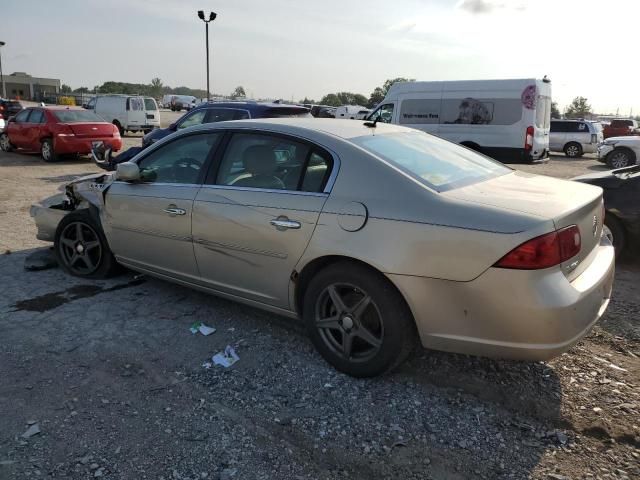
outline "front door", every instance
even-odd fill
[[[332,157],[319,147],[291,138],[255,132],[233,134],[219,163],[218,171],[212,173],[196,197],[193,213],[193,228],[194,248],[203,283],[212,288],[245,298],[288,309],[290,276],[308,244],[327,196],[324,189],[333,164]]]
[[[19,148],[28,148],[25,135],[28,124],[27,121],[32,109],[26,109],[18,113],[7,128],[10,140],[13,145]]]
[[[210,154],[217,145],[220,135],[213,133],[201,133],[182,137],[152,150],[138,161],[143,182],[139,183],[113,182],[106,197],[105,219],[108,226],[108,241],[116,257],[120,262],[188,281],[198,281],[199,274],[193,251],[191,225],[194,199],[200,188]]]

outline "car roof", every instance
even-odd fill
[[[219,122],[199,125],[185,129],[183,132],[198,130],[206,130],[218,128],[252,128],[278,131],[284,133],[305,130],[320,132],[344,139],[349,139],[369,135],[373,133],[384,134],[396,132],[418,132],[414,129],[383,123],[378,123],[375,129],[365,126],[364,121],[344,119],[318,118],[284,117],[284,118],[253,119]]]
[[[36,105],[31,107],[26,107],[29,108],[41,108],[47,110],[68,110],[83,111],[87,111],[83,108],[78,106],[72,106],[54,105],[40,106]]]
[[[231,101],[229,102],[206,102],[196,106],[195,109],[208,108],[240,108],[255,112],[259,112],[271,109],[299,109],[302,111],[309,111],[309,108],[299,105],[285,104],[266,102],[255,102]]]

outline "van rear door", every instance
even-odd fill
[[[126,108],[127,112],[127,124],[124,129],[138,130],[143,128],[141,127],[146,124],[144,98],[137,96],[127,98]]]
[[[533,144],[532,155],[534,159],[542,158],[549,150],[550,115],[551,109],[551,97],[546,95],[539,95],[536,102],[535,123]]]

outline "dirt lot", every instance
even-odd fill
[[[496,361],[428,351],[417,352],[401,369],[386,377],[363,381],[335,373],[314,351],[298,323],[154,279],[125,274],[109,281],[84,281],[66,276],[58,269],[27,273],[23,267],[25,256],[41,246],[27,211],[31,202],[52,193],[66,180],[98,170],[86,159],[45,165],[37,156],[0,153],[0,280],[3,292],[0,307],[0,480],[29,478],[200,479],[274,479],[377,478],[464,479],[468,478],[605,479],[640,479],[640,269],[636,260],[618,264],[614,296],[606,316],[583,342],[554,361],[537,363]],[[565,178],[603,167],[592,159],[570,161],[556,156],[549,163],[518,168]],[[202,367],[202,363],[227,345],[235,345],[241,360],[230,369]],[[189,325],[200,320],[218,329],[209,337],[191,335]],[[26,439],[23,435],[33,423],[40,432]],[[140,137],[130,137],[127,144],[137,144]]]

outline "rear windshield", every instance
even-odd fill
[[[152,98],[145,98],[144,101],[145,106],[145,110],[150,111],[158,110],[157,109],[157,105],[154,99]]]
[[[402,132],[382,135],[369,135],[352,139],[353,142],[373,154],[385,160],[435,190],[441,192],[468,185],[506,174],[513,171],[500,163],[458,145],[422,132]]]
[[[312,116],[306,108],[288,108],[272,108],[265,111],[264,118],[271,118],[294,117],[310,117]]]
[[[91,122],[104,122],[104,120],[92,111],[88,110],[56,110],[52,112],[58,120],[63,123]]]

